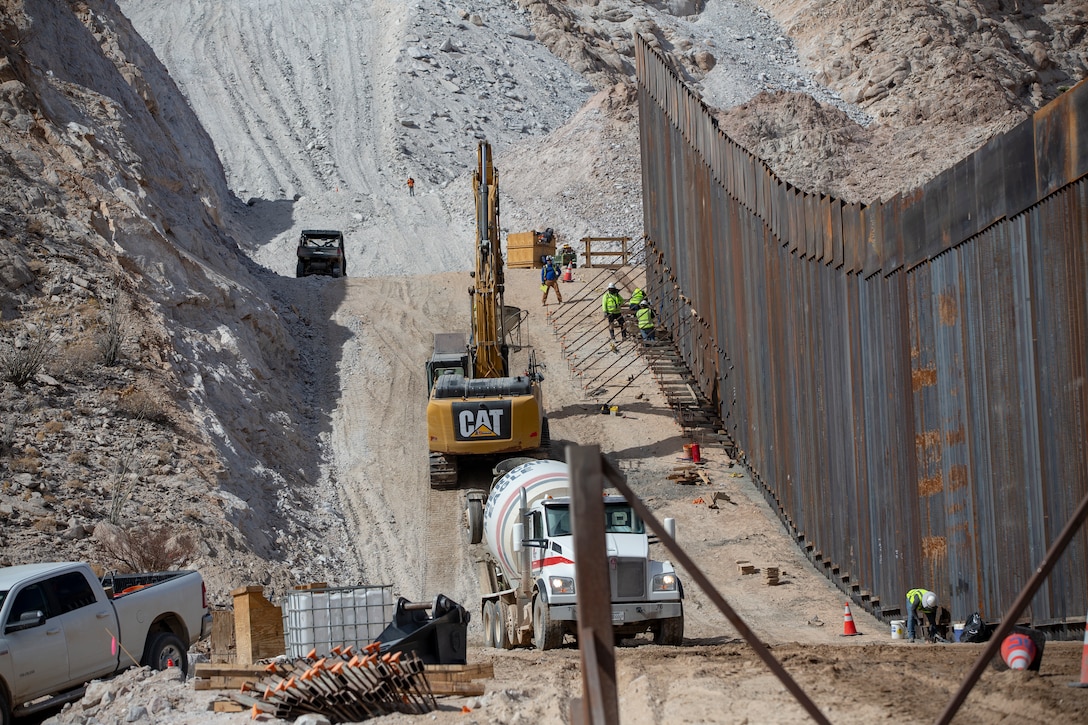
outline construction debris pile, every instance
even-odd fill
[[[254,718],[263,713],[281,719],[292,720],[306,713],[322,714],[332,722],[356,722],[393,713],[422,714],[436,709],[437,705],[426,675],[424,662],[415,654],[389,653],[379,656],[377,644],[368,646],[361,655],[353,653],[351,647],[334,648],[328,657],[317,658],[315,652],[292,662],[272,663],[266,669],[267,675],[256,683],[243,685],[242,691],[230,694],[233,700],[252,709]]]

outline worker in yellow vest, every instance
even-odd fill
[[[614,325],[618,325],[621,333],[621,339],[626,340],[627,334],[623,319],[622,309],[624,301],[615,282],[610,282],[602,299],[602,308],[605,315],[609,331],[610,337],[614,342],[615,338]]]
[[[636,313],[636,320],[643,341],[655,341],[655,329],[654,314],[652,309],[648,300],[643,300],[640,304]]]
[[[924,614],[929,623],[930,631],[930,641],[936,641],[936,609],[938,601],[937,596],[934,592],[921,588],[915,588],[907,592],[907,638],[909,642],[915,642],[916,620],[916,614]]]

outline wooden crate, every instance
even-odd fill
[[[554,240],[549,244],[540,244],[536,243],[537,234],[534,230],[529,232],[511,233],[507,235],[507,254],[506,265],[512,268],[533,268],[538,269],[542,267],[541,257],[547,255],[554,255],[556,248]]]
[[[250,664],[261,659],[274,657],[286,653],[282,609],[272,604],[263,595],[263,586],[256,585],[238,588],[231,592],[234,605],[234,632],[236,648],[236,660],[238,664]]]

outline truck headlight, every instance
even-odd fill
[[[654,576],[652,583],[652,590],[656,592],[672,591],[676,591],[677,587],[677,579],[674,573],[665,573]]]
[[[552,594],[575,594],[574,578],[554,576],[549,578],[549,586]]]

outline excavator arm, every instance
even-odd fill
[[[493,163],[490,143],[482,140],[478,146],[478,169],[474,172],[473,185],[476,207],[476,255],[475,286],[470,290],[472,295],[472,319],[470,349],[474,378],[495,378],[508,376],[508,351],[502,317],[504,284],[503,261],[500,244],[498,175]]]

